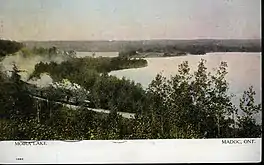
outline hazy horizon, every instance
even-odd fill
[[[109,40],[120,41],[161,40],[184,40],[207,39],[261,39],[261,0],[167,0],[129,0],[125,1],[115,0],[108,1],[102,0],[80,0],[76,1],[72,0],[22,0],[18,1],[12,0],[0,0],[0,20],[3,26],[0,32],[0,37],[14,40],[27,41],[105,41]]]
[[[239,39],[233,38],[229,38],[231,39],[225,38],[193,38],[186,39],[168,38],[163,38],[159,39],[127,39],[122,40],[122,39],[117,40],[107,39],[99,39],[89,40],[85,39],[67,40],[56,40],[58,39],[52,40],[19,40],[17,41],[26,42],[54,42],[58,41],[72,42],[90,42],[88,41],[94,42],[99,41],[97,42],[104,41],[114,41],[112,42],[121,41],[184,41],[201,40],[259,40],[261,41],[263,39],[259,38],[237,38]]]
[[[160,39],[129,39],[120,40],[102,39],[93,39],[95,40],[89,39],[91,40],[85,39],[67,40],[56,40],[58,39],[52,40],[18,40],[16,41],[25,42],[58,42],[56,41],[62,42],[60,41],[65,42],[63,41],[68,42],[94,42],[107,41],[111,41],[115,42],[120,41],[184,41],[201,40],[259,40],[261,41],[263,39],[259,38],[237,38],[239,39],[233,38],[206,38],[208,39],[201,38],[197,38],[181,39],[173,38],[165,39],[167,38],[162,38]],[[8,39],[7,37],[6,39]]]

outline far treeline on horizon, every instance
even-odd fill
[[[226,52],[230,51],[245,52],[261,52],[262,50],[261,43],[261,39],[192,39],[185,40],[169,39],[159,39],[154,40],[123,40],[125,41],[119,40],[89,40],[85,41],[80,40],[72,41],[51,41],[20,41],[30,48],[37,47],[41,47],[48,48],[54,46],[60,49],[67,50],[72,50],[83,52],[92,52],[96,51],[101,52],[118,52],[126,50],[142,50],[155,51],[155,49],[176,49],[174,50],[181,49],[187,49],[192,47],[196,47],[202,49],[214,52]]]

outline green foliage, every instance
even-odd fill
[[[147,91],[151,99],[151,115],[152,119],[159,123],[160,131],[161,136],[166,137],[170,134],[169,132],[175,127],[186,133],[183,137],[190,137],[187,132],[190,131],[194,133],[194,137],[204,138],[202,137],[211,138],[225,138],[233,135],[231,125],[236,122],[232,119],[232,114],[236,114],[237,110],[231,102],[231,95],[228,95],[228,84],[225,79],[227,63],[222,62],[220,65],[215,75],[207,73],[205,65],[206,61],[202,60],[198,66],[198,70],[194,74],[190,74],[190,69],[187,62],[182,63],[179,67],[179,74],[172,76],[170,80],[168,80],[160,74],[152,81]],[[240,107],[246,113],[247,118],[259,111],[260,105],[254,105],[253,97],[254,93],[252,91],[247,93],[250,101],[249,102],[247,108]],[[260,134],[260,131],[254,126],[258,127],[252,118],[242,123],[246,124],[250,122],[256,134]],[[247,127],[248,130],[242,128],[243,131],[249,132],[250,127]]]
[[[0,94],[1,98],[0,103],[1,106],[0,111],[0,115],[2,118],[6,118],[8,119],[13,118],[15,119],[20,118],[22,119],[30,117],[35,114],[33,113],[35,112],[33,106],[34,103],[32,99],[28,94],[26,88],[20,80],[20,75],[17,73],[19,72],[15,65],[14,66],[13,71],[11,77],[11,78],[6,77],[2,74],[0,82]]]
[[[42,47],[36,48],[38,47],[34,47],[32,50],[33,53],[36,54],[40,54],[38,55],[45,54],[49,54],[49,49],[46,49]]]
[[[4,57],[8,55],[13,54],[19,51],[23,46],[23,44],[15,41],[5,40],[0,39],[0,60],[3,56]]]
[[[140,85],[130,81],[123,78],[121,80],[113,76],[109,76],[105,75],[107,76],[102,76],[97,79],[93,87],[92,86],[91,96],[91,100],[95,105],[96,108],[112,109],[117,108],[119,112],[120,111],[127,112],[138,112],[143,111],[145,105],[144,104],[145,99],[146,101],[146,97],[145,93]]]
[[[35,70],[31,77],[38,77],[41,73],[46,72],[50,73],[55,79],[68,78],[69,80],[69,75],[73,76],[71,75],[80,74],[77,76],[83,76],[83,74],[89,74],[89,72],[106,73],[115,70],[125,69],[132,68],[143,67],[147,65],[147,61],[142,59],[138,60],[132,60],[115,57],[114,58],[102,57],[96,58],[86,57],[84,58],[74,58],[67,61],[65,61],[60,64],[54,63],[56,62],[46,63],[40,62],[35,66]]]
[[[109,68],[115,68],[111,64],[112,61],[116,66],[118,62],[103,58],[94,60],[91,59],[59,64],[54,63],[48,64],[41,63],[36,66],[36,73],[47,71],[55,78],[59,79],[66,78],[83,86],[91,92],[90,98],[95,107],[102,108],[106,108],[111,110],[110,114],[97,113],[83,107],[76,109],[71,109],[50,101],[36,101],[31,98],[28,90],[18,74],[18,69],[14,66],[11,78],[1,73],[0,90],[0,139],[3,140],[24,140],[28,139],[37,140],[64,140],[103,139],[107,140],[112,139],[177,139],[182,138],[186,139],[195,138],[227,138],[236,137],[240,138],[261,137],[262,125],[257,123],[253,116],[262,111],[261,105],[255,105],[253,86],[246,91],[240,101],[241,103],[239,108],[243,113],[241,116],[237,114],[238,108],[233,105],[231,101],[231,97],[228,93],[229,86],[225,79],[227,72],[227,64],[222,62],[214,75],[207,71],[205,59],[199,62],[197,71],[191,74],[188,62],[183,62],[178,69],[178,74],[172,76],[168,79],[160,74],[151,82],[147,90],[143,90],[141,85],[125,79],[119,79],[106,73]],[[67,95],[67,92],[63,90],[55,90],[52,88],[45,88],[42,95],[51,100],[60,98],[63,94]],[[137,113],[135,119],[126,119],[117,114],[117,111],[124,111]]]
[[[253,91],[253,86],[250,86],[248,90],[244,92],[243,96],[240,100],[240,108],[242,111],[242,116],[238,116],[238,129],[237,133],[239,137],[246,137],[250,138],[257,137],[261,137],[262,135],[262,125],[257,123],[255,118],[254,117],[255,114],[258,114],[263,111],[262,110],[261,104],[255,104],[254,96],[256,93],[257,92]]]
[[[75,57],[76,53],[75,51],[66,51],[60,50],[56,47],[54,46],[49,48],[37,47],[29,48],[27,47],[23,47],[20,51],[22,55],[22,57],[27,58],[31,58],[35,56],[38,56],[43,57],[47,59],[51,59],[55,57],[59,57],[65,59],[65,60],[70,59]]]
[[[140,57],[140,54],[146,54],[150,53],[155,54],[159,53],[163,53],[163,56],[179,56],[187,54],[199,55],[203,55],[207,53],[214,52],[261,52],[261,48],[260,44],[255,44],[248,42],[249,43],[231,44],[232,42],[224,44],[225,41],[204,41],[200,40],[200,41],[196,40],[198,41],[189,41],[177,42],[173,43],[173,41],[166,43],[167,42],[163,43],[162,41],[158,41],[154,44],[155,43],[144,44],[144,41],[141,46],[141,44],[135,45],[132,47],[127,47],[123,49],[125,50],[120,51],[119,56],[128,58],[133,57]],[[154,41],[149,41],[152,42]]]
[[[140,84],[136,84],[132,81],[127,80],[123,78],[121,80],[115,77],[106,75],[112,70],[123,69],[133,67],[137,67],[146,65],[146,60],[133,60],[117,58],[94,58],[88,57],[86,58],[79,59],[77,58],[66,61],[59,64],[52,62],[48,64],[46,63],[40,63],[35,66],[35,70],[30,78],[35,77],[39,77],[41,73],[46,72],[50,74],[54,81],[59,81],[66,78],[72,82],[79,84],[91,92],[89,100],[91,101],[91,106],[98,108],[111,109],[115,107],[119,109],[119,111],[130,112],[136,112],[141,111],[144,107],[145,93]]]
[[[119,52],[119,57],[123,58],[127,58],[137,55],[137,52],[134,50],[127,50]]]
[[[24,47],[20,50],[21,52],[23,57],[26,58],[32,57],[33,54],[32,53],[28,48]]]
[[[78,59],[72,58],[60,64],[54,63],[46,64],[41,62],[35,66],[35,71],[31,77],[37,77],[44,72],[48,72],[56,82],[66,78],[82,86],[91,92],[90,99],[94,107],[110,109],[111,114],[105,114],[93,112],[83,107],[75,110],[56,104],[51,101],[38,101],[32,98],[30,88],[20,80],[19,69],[14,65],[11,77],[0,72],[0,140],[57,140],[74,139],[78,140],[89,139],[134,139],[187,138],[228,138],[232,137],[245,138],[254,138],[262,136],[262,124],[257,123],[254,116],[262,112],[261,104],[255,104],[253,86],[246,91],[241,99],[239,109],[231,103],[231,95],[228,94],[229,86],[225,78],[227,74],[227,64],[222,62],[214,75],[207,71],[205,59],[199,62],[197,71],[192,74],[187,61],[179,65],[178,73],[168,79],[159,73],[146,90],[142,90],[141,85],[125,79],[119,79],[106,73],[114,70],[146,66],[146,60],[132,60],[128,58],[88,58]],[[16,42],[0,40],[0,57],[17,52],[23,45]],[[34,54],[56,55],[61,54],[56,47],[48,48],[34,48],[33,51],[26,48],[21,50],[23,56],[28,57]],[[71,94],[65,90],[58,90],[48,87],[43,90],[43,96],[50,100],[55,100]],[[117,114],[117,111],[136,112],[136,119],[126,119]],[[211,49],[194,46],[189,51],[207,51]],[[242,110],[242,115],[238,115],[238,110]],[[134,54],[133,50],[130,55]]]

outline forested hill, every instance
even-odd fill
[[[160,50],[169,47],[176,47],[180,49],[189,49],[193,46],[199,47],[207,51],[213,51],[217,52],[226,51],[257,52],[261,52],[262,48],[261,47],[261,39],[241,40],[236,39],[230,40],[226,40],[204,39],[200,39],[198,40],[151,40],[129,41],[24,41],[22,42],[31,48],[36,47],[43,47],[48,48],[54,46],[61,49],[66,50],[71,50],[73,49],[77,51],[90,51],[113,52],[120,52],[120,50],[129,49],[143,49],[143,51],[149,51],[157,49]]]

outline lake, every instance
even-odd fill
[[[230,89],[229,92],[237,96],[233,98],[233,102],[238,106],[239,99],[243,94],[244,90],[247,90],[250,85],[253,85],[253,89],[257,92],[255,98],[258,103],[261,103],[261,95],[262,91],[261,84],[261,53],[255,53],[227,52],[229,53],[224,52],[222,53],[208,53],[205,55],[193,55],[173,57],[157,58],[145,58],[148,62],[148,66],[143,68],[133,69],[129,69],[109,72],[111,76],[112,75],[122,78],[123,76],[136,82],[141,83],[144,88],[146,88],[150,82],[154,79],[157,73],[162,73],[164,76],[169,77],[176,74],[178,69],[178,65],[184,61],[188,61],[191,71],[197,70],[197,66],[199,62],[202,58],[206,60],[206,66],[208,70],[214,73],[214,68],[216,68],[220,65],[221,61],[227,62],[228,67],[227,69],[228,73],[226,77],[227,80],[230,85]],[[260,120],[262,116],[257,116],[258,120]]]
[[[99,56],[104,57],[117,57],[119,53],[119,52],[76,52],[76,56],[79,58],[88,57],[86,56],[92,57],[93,55],[93,53],[95,53],[95,56],[93,57],[101,57]]]

